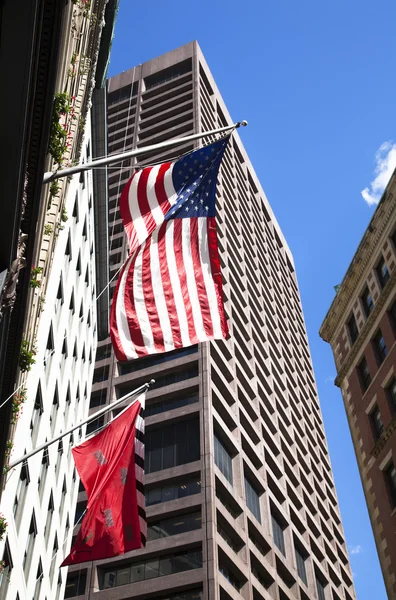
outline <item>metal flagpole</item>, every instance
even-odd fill
[[[98,160],[53,172],[47,172],[44,174],[43,183],[48,183],[56,179],[70,176],[93,168],[102,165],[107,165],[118,162],[131,157],[140,156],[149,152],[162,149],[180,144],[185,142],[228,131],[247,125],[247,121],[244,120],[229,126],[195,134],[181,138],[170,140],[164,142],[133,150],[124,153],[108,156]]]
[[[96,419],[103,414],[113,409],[132,395],[138,395],[143,392],[147,391],[152,384],[156,382],[153,378],[151,381],[130,392],[111,404],[96,412],[86,419],[63,433],[43,444],[16,460],[9,464],[8,469],[10,470],[42,450],[46,448],[54,443],[90,421]]]

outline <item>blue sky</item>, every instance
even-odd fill
[[[387,159],[396,160],[396,128],[394,114],[394,99],[396,95],[394,29],[396,6],[391,0],[335,0],[328,2],[313,0],[248,0],[243,3],[232,0],[170,1],[151,0],[147,4],[121,0],[109,73],[113,75],[195,39],[199,42],[222,95],[234,120],[248,119],[250,125],[239,133],[294,256],[331,457],[351,561],[358,600],[385,600],[386,596],[340,392],[333,384],[335,369],[330,347],[319,338],[318,331],[334,295],[333,286],[340,282],[375,208],[367,204],[361,193],[367,186],[366,199],[376,194],[386,176],[379,174],[377,189],[369,186],[376,177],[376,153],[385,142],[392,142],[378,155],[379,169],[387,173]]]

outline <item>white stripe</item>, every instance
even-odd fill
[[[198,225],[199,251],[201,265],[208,299],[212,322],[214,339],[218,339],[223,337],[222,333],[220,316],[216,290],[212,274],[211,267],[208,244],[207,219],[205,218],[198,218]]]
[[[175,163],[171,163],[170,167],[166,172],[164,176],[164,185],[165,191],[167,195],[169,203],[173,206],[176,203],[178,196],[173,184],[173,170]]]
[[[166,231],[166,254],[170,280],[172,286],[177,316],[179,324],[182,343],[183,347],[191,345],[192,341],[190,340],[188,326],[188,321],[177,268],[174,245],[174,221],[170,220],[167,224]]]
[[[143,418],[139,415],[138,416],[136,419],[136,429],[144,433],[145,429],[144,426],[144,422]]]
[[[124,299],[126,282],[127,281],[129,268],[134,255],[133,254],[128,261],[122,277],[118,291],[116,306],[116,323],[119,337],[123,352],[128,360],[137,358],[137,354],[133,343],[131,339],[128,322],[126,317],[125,298]]]
[[[152,234],[151,238],[152,242],[150,248],[150,266],[153,285],[153,294],[154,296],[163,337],[164,341],[165,351],[169,351],[174,350],[174,345],[171,326],[164,293],[161,275],[158,248],[158,236],[159,230],[155,230]]]
[[[156,352],[153,336],[146,308],[143,291],[142,274],[142,263],[143,253],[146,245],[150,243],[150,239],[140,248],[135,264],[133,279],[133,289],[135,304],[136,315],[141,331],[144,345],[149,354]]]
[[[144,459],[145,452],[144,448],[146,447],[144,445],[140,440],[136,439],[135,442],[135,454],[136,454]]]
[[[188,291],[190,298],[192,309],[194,324],[198,340],[203,341],[207,340],[207,336],[204,327],[202,315],[198,296],[197,287],[194,275],[194,268],[191,251],[190,230],[190,218],[186,218],[181,220],[182,222],[182,242],[183,260],[185,268],[187,285]]]
[[[134,228],[136,232],[137,238],[140,244],[144,242],[148,235],[146,226],[139,207],[137,190],[139,181],[143,170],[137,172],[133,178],[129,189],[128,200],[129,208]]]

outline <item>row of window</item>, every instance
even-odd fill
[[[388,267],[383,256],[382,255],[375,268],[375,272],[381,289],[385,286],[390,276]],[[360,301],[366,318],[369,317],[374,308],[374,301],[367,285],[360,296]],[[359,332],[354,314],[352,314],[347,322],[347,327],[351,344],[352,346],[358,338]],[[395,248],[396,248],[396,230],[392,237]],[[393,309],[396,313],[396,304]]]

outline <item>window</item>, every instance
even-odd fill
[[[145,490],[146,500],[146,506],[149,506],[197,494],[201,492],[201,481],[193,480],[188,482],[182,482],[178,484],[171,485]]]
[[[103,389],[99,391],[94,393],[91,393],[89,407],[92,408],[106,404],[106,391],[107,390]],[[145,414],[146,416],[146,412],[145,410]]]
[[[318,598],[318,600],[326,600],[325,595],[325,587],[321,581],[316,577],[316,583]]]
[[[359,333],[354,315],[352,315],[348,321],[347,324],[347,328],[348,330],[351,343],[353,345],[356,340],[358,337]]]
[[[396,413],[396,379],[394,376],[387,387],[387,393],[392,413]]]
[[[103,570],[100,574],[99,585],[100,590],[107,589],[136,582],[169,575],[202,567],[202,550],[190,550],[148,559],[147,559],[117,568]],[[66,598],[72,596],[64,596]]]
[[[165,427],[161,429],[147,432],[145,436],[145,468],[147,473],[155,472],[164,469],[199,460],[200,456],[199,425],[198,419],[180,422]]]
[[[87,436],[100,429],[104,426],[104,414],[88,423],[86,430],[86,434]]]
[[[191,531],[201,528],[201,512],[195,512],[189,514],[179,515],[169,518],[165,518],[155,522],[148,524],[147,535],[147,540],[150,541]]]
[[[45,487],[49,464],[49,459],[48,450],[44,448],[41,464],[40,472],[38,481],[38,485],[40,500],[42,500],[42,497]]]
[[[232,485],[233,483],[232,458],[228,451],[215,434],[214,439],[214,459],[215,463],[230,484]]]
[[[302,581],[307,585],[307,579],[306,568],[305,564],[306,558],[300,550],[295,546],[295,551],[297,570],[299,576]]]
[[[72,216],[75,220],[77,224],[79,220],[79,206],[78,197],[78,193],[76,193],[75,200],[73,208]]]
[[[285,557],[286,555],[285,545],[284,538],[284,534],[283,527],[278,521],[273,514],[272,516],[271,514],[272,527],[274,539],[275,544]]]
[[[240,590],[242,586],[242,583],[228,567],[221,563],[219,563],[219,571],[235,589]]]
[[[8,589],[11,573],[13,566],[13,564],[9,546],[8,539],[6,539],[2,560],[5,566],[0,570],[0,598],[5,598]]]
[[[389,318],[390,322],[395,333],[396,331],[396,301],[394,301],[388,310]]]
[[[48,509],[44,531],[45,540],[47,545],[49,539],[54,509],[54,504],[52,491],[51,491],[48,505]]]
[[[41,387],[40,382],[37,389],[36,396],[30,426],[31,435],[33,446],[37,445],[36,444],[39,429],[40,417],[43,411],[43,403],[42,398]]]
[[[70,573],[67,578],[64,598],[66,599],[85,594],[86,585],[87,571],[87,570]]]
[[[365,315],[367,316],[368,318],[374,307],[374,305],[372,297],[368,288],[369,287],[366,287],[363,292],[361,298]]]
[[[50,574],[51,586],[53,582],[53,579],[56,561],[56,556],[58,552],[59,546],[58,548],[58,543],[57,534],[55,534],[55,535],[52,554],[50,568]],[[37,597],[38,599],[38,596],[34,596]]]
[[[51,369],[49,369],[54,351],[55,348],[54,343],[54,339],[52,323],[51,323],[48,335],[46,349],[44,353],[44,364],[45,368],[49,371]]]
[[[42,584],[43,572],[41,559],[39,559],[39,562],[36,577],[36,581],[34,595],[33,597],[38,599],[40,596],[41,586]]]
[[[146,417],[161,413],[170,410],[195,403],[199,402],[198,394],[192,394],[194,395],[182,396],[173,396],[169,399],[162,400],[148,405],[145,410],[145,415]]]
[[[259,494],[250,482],[245,475],[245,486],[246,502],[247,506],[252,513],[261,524],[260,504]]]
[[[387,486],[391,504],[392,508],[396,507],[396,470],[392,461],[384,472],[384,474]]]
[[[378,406],[376,406],[370,415],[371,422],[374,436],[375,439],[378,439],[384,431],[384,427]]]
[[[378,264],[377,263],[376,271],[381,288],[383,288],[387,282],[389,278],[389,273],[388,268],[383,257],[381,255],[381,258]]]
[[[377,359],[378,365],[381,365],[383,361],[386,357],[388,353],[383,336],[381,330],[379,330],[375,336],[372,341],[375,354]]]
[[[24,505],[30,478],[27,464],[23,464],[20,474],[13,505],[13,512],[16,524],[18,531],[23,511]]]
[[[363,393],[367,390],[371,382],[371,378],[368,366],[365,357],[363,357],[358,366],[357,369]]]
[[[51,409],[50,418],[50,423],[52,437],[54,435],[56,424],[59,407],[59,401],[58,388],[56,383],[54,394],[53,401]]]
[[[35,542],[35,538],[37,534],[37,529],[35,516],[33,512],[31,520],[25,549],[23,561],[23,567],[26,580],[28,577],[31,561],[33,554]]]

